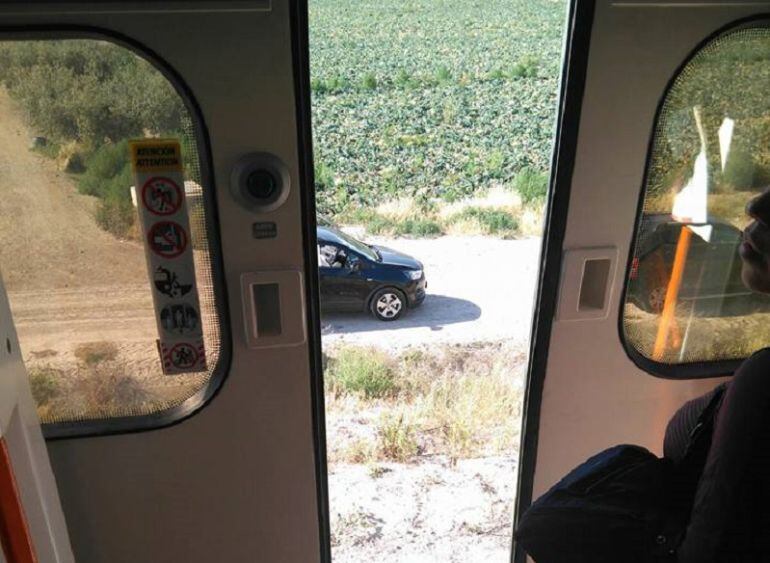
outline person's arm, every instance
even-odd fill
[[[770,492],[770,363],[770,349],[764,349],[746,360],[735,373],[728,387],[716,420],[711,446],[697,490],[689,524],[683,541],[677,552],[678,563],[727,563],[737,561],[769,561],[770,554],[757,549],[757,543],[768,533],[758,529],[757,522],[766,521],[770,508],[767,503]]]
[[[664,457],[675,462],[681,461],[690,442],[690,436],[698,421],[701,414],[716,393],[720,391],[727,384],[723,384],[700,396],[687,402],[679,408],[669,421],[666,429],[664,441]]]

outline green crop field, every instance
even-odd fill
[[[548,171],[555,119],[565,13],[565,0],[310,0],[311,85],[313,92],[313,122],[319,210],[334,215],[405,196],[422,205],[432,201],[452,201],[482,192],[493,185],[515,186],[516,174]]]

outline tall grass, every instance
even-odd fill
[[[395,379],[393,362],[385,353],[375,348],[362,348],[350,347],[339,351],[334,357],[330,358],[326,366],[325,379],[328,391],[337,395],[348,394],[356,394],[368,399],[382,398],[393,394],[398,389]]]
[[[353,419],[356,430],[345,442],[329,442],[331,460],[363,463],[378,460],[406,461],[415,460],[421,455],[443,455],[452,460],[490,454],[510,454],[517,447],[523,370],[523,355],[505,344],[488,344],[418,348],[398,354],[389,354],[377,349],[347,346],[331,351],[326,373],[328,425],[333,429]],[[341,378],[340,365],[347,370],[361,366],[360,375],[347,374]]]

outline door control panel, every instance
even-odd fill
[[[250,348],[267,348],[299,345],[304,343],[307,339],[303,275],[300,270],[267,270],[241,274],[241,286],[244,311],[244,321],[246,341]]]
[[[557,310],[556,321],[599,320],[607,318],[611,306],[615,281],[618,250],[614,247],[596,247],[565,250],[562,268],[561,288]]]

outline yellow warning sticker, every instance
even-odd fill
[[[132,169],[135,174],[140,173],[176,170],[182,172],[182,161],[180,145],[178,141],[173,139],[148,139],[131,142],[131,153]]]
[[[150,285],[154,302],[158,332],[158,345],[163,372],[169,375],[205,371],[206,364],[200,304],[196,284],[194,258],[186,198],[186,189],[179,141],[170,139],[143,139],[130,143],[138,215],[142,229]]]

